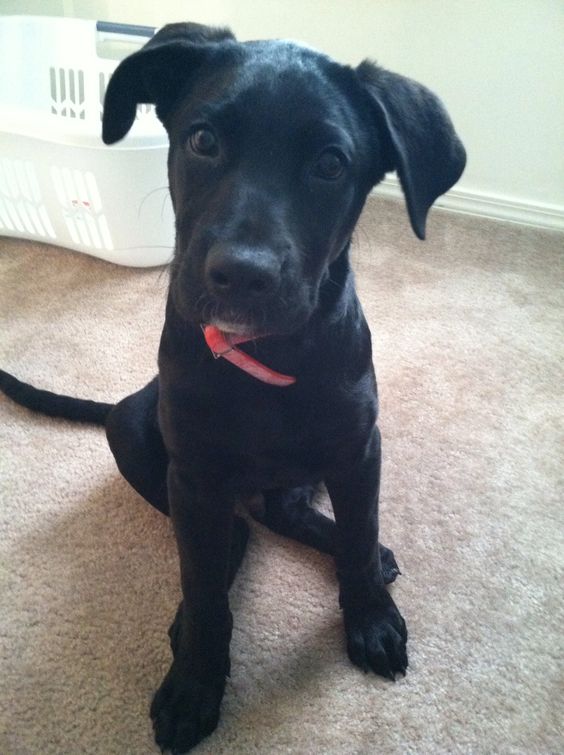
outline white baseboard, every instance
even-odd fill
[[[446,210],[543,228],[564,231],[564,208],[555,205],[528,203],[499,196],[488,195],[482,192],[462,190],[454,188],[437,200],[435,206]],[[386,177],[373,192],[377,195],[397,198],[402,196],[398,178],[394,177]]]

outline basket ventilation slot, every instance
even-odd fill
[[[32,161],[14,160],[0,158],[0,229],[13,232],[26,233],[46,239],[55,239],[56,235],[51,222],[46,208],[42,201],[40,186]]]
[[[82,172],[75,169],[52,167],[51,174],[56,194],[63,211],[63,216],[68,230],[74,244],[90,248],[111,250],[114,248],[106,217],[103,213],[103,208],[95,177],[92,172]]]
[[[52,102],[51,107],[51,112],[56,115],[63,117],[74,119],[86,119],[85,92],[85,84],[84,71],[77,69],[70,69],[50,67],[51,98]]]

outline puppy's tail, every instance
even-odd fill
[[[36,388],[19,380],[5,371],[0,370],[0,389],[11,399],[20,405],[32,410],[49,416],[104,426],[108,415],[114,405],[105,403],[71,397],[54,393]]]

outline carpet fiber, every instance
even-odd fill
[[[353,255],[360,292],[372,330],[380,394],[384,458],[381,525],[382,541],[394,549],[403,573],[392,590],[410,630],[410,667],[406,678],[393,683],[357,671],[346,658],[334,570],[329,559],[253,524],[248,554],[231,594],[235,622],[231,670],[218,731],[198,747],[198,753],[330,753],[558,753],[564,751],[562,673],[563,491],[562,480],[563,235],[437,211],[432,212],[425,244],[413,238],[401,204],[371,198],[356,236]],[[147,706],[170,662],[166,631],[179,599],[178,568],[170,523],[141,500],[119,475],[100,429],[39,417],[1,398],[0,752],[4,755],[83,753],[148,755],[155,752]],[[143,385],[154,373],[167,284],[166,271],[124,269],[71,251],[0,238],[1,367],[43,388],[112,402]]]

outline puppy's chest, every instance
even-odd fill
[[[214,394],[186,397],[180,411],[177,403],[175,410],[168,415],[165,440],[174,446],[175,454],[189,458],[197,454],[203,462],[224,467],[241,482],[242,487],[262,487],[297,484],[320,478],[338,455],[340,425],[346,420],[342,412],[333,412],[328,401],[319,396],[302,398],[294,395],[271,393],[282,389],[270,389],[252,394],[241,394],[235,391],[230,394]]]

